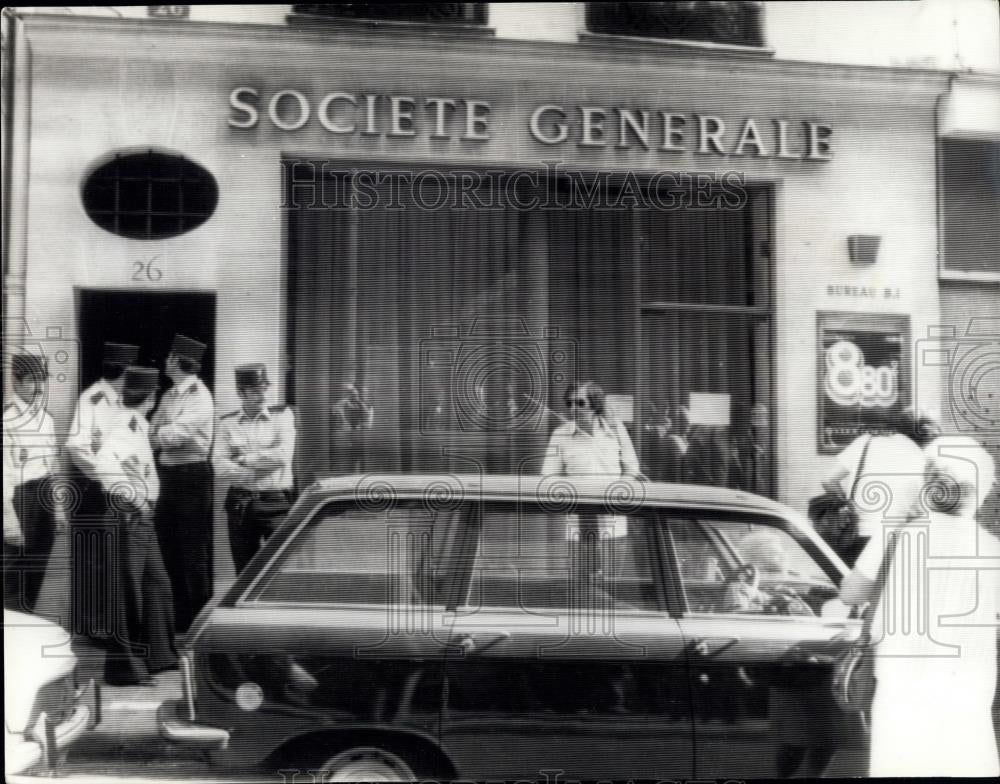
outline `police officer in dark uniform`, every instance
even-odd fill
[[[214,467],[218,476],[232,482],[225,501],[231,550],[237,574],[246,566],[263,543],[284,519],[292,501],[293,479],[292,466],[296,437],[295,421],[292,409],[285,405],[267,406],[269,384],[264,363],[241,365],[234,370],[237,392],[242,402],[241,408],[220,418],[213,454]]]
[[[136,345],[106,342],[103,347],[101,377],[80,394],[65,445],[71,464],[71,477],[77,491],[72,517],[72,558],[73,584],[71,590],[71,613],[73,630],[96,640],[105,640],[117,633],[111,627],[113,615],[110,611],[112,585],[110,555],[115,545],[112,540],[114,532],[106,522],[107,501],[96,464],[96,457],[107,434],[122,410],[121,399],[125,368],[136,361],[140,348]]]
[[[165,393],[152,420],[150,440],[157,455],[162,487],[156,511],[156,527],[165,565],[171,579],[177,632],[183,633],[212,595],[213,497],[210,453],[215,419],[212,395],[198,376],[207,345],[182,335],[176,335],[165,363],[166,372],[174,386]]]
[[[160,483],[149,439],[149,425],[146,416],[153,406],[159,381],[159,369],[134,366],[125,371],[122,398],[123,407],[114,425],[106,435],[96,461],[109,504],[108,521],[116,530],[114,624],[119,633],[109,643],[105,661],[105,681],[115,685],[150,684],[152,674],[176,667],[177,655],[174,639],[173,606],[170,581],[164,566],[154,526],[154,511],[160,491]]]

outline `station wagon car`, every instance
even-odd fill
[[[4,679],[5,773],[7,777],[20,773],[54,773],[62,757],[71,745],[100,721],[100,689],[92,678],[78,684],[77,658],[70,649],[70,635],[59,626],[40,617],[4,609]]]
[[[191,629],[182,657],[183,697],[159,707],[160,734],[176,743],[202,747],[223,766],[322,771],[322,780],[539,779],[549,770],[579,781],[606,778],[743,778],[791,775],[804,764],[864,739],[855,719],[838,712],[829,694],[831,660],[860,630],[836,597],[845,566],[795,511],[762,497],[718,488],[613,480],[529,476],[367,475],[319,481],[303,494],[282,526],[221,598],[206,608]]]

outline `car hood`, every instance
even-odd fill
[[[6,731],[18,733],[24,732],[39,688],[46,684],[72,673],[76,666],[77,660],[70,647],[71,636],[61,627],[42,618],[12,611],[4,610],[4,711]]]

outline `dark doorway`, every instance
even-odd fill
[[[202,364],[201,377],[210,390],[214,388],[214,352],[216,309],[216,295],[212,293],[192,292],[144,292],[80,289],[78,293],[78,318],[81,347],[80,390],[84,389],[99,378],[103,344],[109,341],[140,345],[139,364],[159,367],[161,371],[161,390],[166,390],[172,384],[163,373],[164,362],[175,334],[180,333],[208,345]]]

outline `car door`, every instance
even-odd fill
[[[689,778],[693,773],[692,728],[683,644],[677,621],[667,614],[662,578],[660,534],[643,514],[610,514],[601,508],[581,506],[571,511],[552,512],[530,504],[484,503],[471,523],[466,543],[467,583],[457,607],[446,670],[441,742],[462,777],[543,780],[547,771],[582,780],[640,778]]]
[[[830,683],[833,659],[859,631],[858,622],[847,620],[847,608],[837,600],[837,569],[804,534],[776,518],[735,513],[678,511],[668,513],[668,562],[683,602],[680,623],[687,646],[696,748],[695,775],[700,778],[820,776],[838,750],[859,748],[865,737],[856,717],[843,714],[832,701]]]
[[[239,598],[215,608],[199,643],[200,666],[207,670],[207,687],[199,697],[199,721],[233,729],[229,756],[252,761],[287,739],[323,727],[384,729],[417,734],[436,744],[442,700],[444,657],[451,634],[444,607],[449,575],[444,568],[466,505],[436,510],[430,500],[400,497],[384,507],[340,501],[322,505],[281,541],[271,542],[234,589]]]

